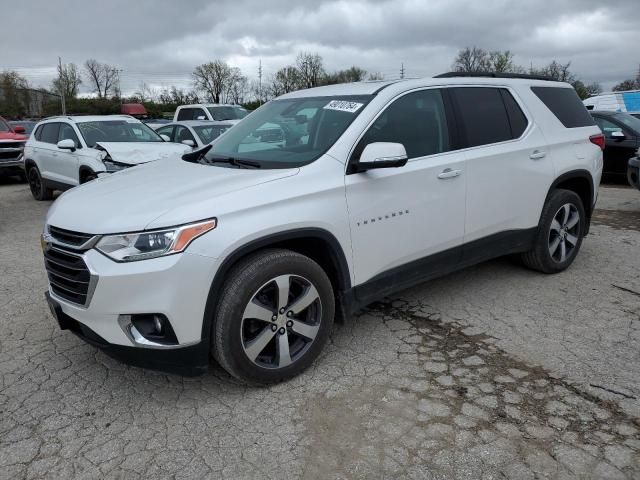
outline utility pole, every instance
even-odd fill
[[[400,77],[402,79],[404,79],[405,72],[404,63],[401,64]]]
[[[262,101],[262,73],[261,58],[259,61],[258,75],[259,79],[259,105],[261,105]]]
[[[118,94],[120,101],[121,106],[123,103],[121,86],[121,82],[120,75],[123,71],[123,69],[116,69],[117,74],[118,86]]]
[[[62,80],[63,74],[61,58],[60,56],[58,65],[59,71],[60,89],[61,99],[62,115],[65,116],[66,114],[65,87],[65,83],[63,79]]]

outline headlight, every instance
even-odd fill
[[[96,249],[117,262],[128,262],[154,258],[181,252],[195,239],[216,227],[216,219],[205,221],[169,229],[103,236],[96,245]]]
[[[119,171],[132,166],[133,165],[112,161],[114,160],[103,160],[103,162],[108,173],[109,172],[114,172]]]

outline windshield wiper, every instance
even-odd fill
[[[226,163],[230,164],[239,168],[261,168],[261,164],[257,162],[249,160],[241,159],[229,156],[227,157],[222,156],[214,158],[206,158],[205,161],[207,163]]]

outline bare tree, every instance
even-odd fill
[[[323,83],[327,84],[331,84],[346,83],[363,81],[366,77],[367,73],[366,71],[356,66],[353,66],[348,69],[339,71],[332,73],[326,75]]]
[[[547,65],[541,68],[532,68],[530,73],[537,75],[547,76],[556,81],[571,83],[575,83],[576,79],[575,75],[569,71],[571,62],[563,64],[554,60]]]
[[[225,101],[230,103],[241,104],[244,102],[244,98],[248,90],[248,80],[242,73],[240,69],[232,66],[226,89]]]
[[[93,89],[97,94],[99,98],[106,98],[111,92],[119,96],[120,93],[117,88],[119,72],[115,66],[99,62],[94,59],[88,59],[85,63],[85,72]]]
[[[226,62],[218,60],[203,64],[196,67],[192,74],[194,86],[197,90],[204,92],[208,99],[216,103],[220,103],[222,96],[228,88],[229,82],[232,75],[232,70]]]
[[[459,51],[452,65],[452,70],[459,72],[483,72],[487,70],[487,65],[488,55],[487,51],[481,48],[475,46],[471,47],[467,47]]]
[[[67,99],[77,97],[79,86],[82,82],[80,73],[76,65],[72,63],[64,65],[58,65],[58,77],[52,81],[52,88],[53,92],[59,95],[63,95]]]
[[[158,100],[161,92],[159,92],[157,88],[150,87],[145,81],[140,82],[138,90],[134,92],[134,96],[140,99],[141,102],[152,102]]]
[[[299,89],[301,81],[298,69],[294,66],[289,65],[278,70],[271,80],[269,89],[271,94],[275,97]]]
[[[379,72],[374,72],[370,73],[367,79],[370,81],[380,81],[384,79],[384,76]]]
[[[311,88],[320,85],[321,81],[324,76],[324,70],[322,57],[318,53],[300,52],[297,57],[296,64],[299,74],[302,88]]]

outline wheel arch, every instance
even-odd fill
[[[79,168],[78,178],[78,182],[82,184],[83,177],[90,173],[91,173],[95,174],[96,172],[89,166],[85,165],[81,165]]]
[[[280,232],[253,240],[239,247],[226,257],[218,269],[211,284],[205,307],[201,336],[203,341],[210,341],[212,323],[220,292],[228,273],[235,264],[248,255],[269,248],[284,248],[307,256],[315,261],[325,270],[331,281],[336,297],[336,314],[338,320],[344,320],[347,314],[347,309],[341,305],[342,296],[351,289],[351,278],[348,263],[343,249],[336,237],[327,230],[316,228],[304,228]]]
[[[595,200],[594,195],[595,187],[593,177],[589,171],[580,169],[566,172],[556,178],[549,189],[547,199],[553,190],[560,189],[565,189],[575,192],[582,200],[587,218],[586,227],[586,233],[588,233]]]

